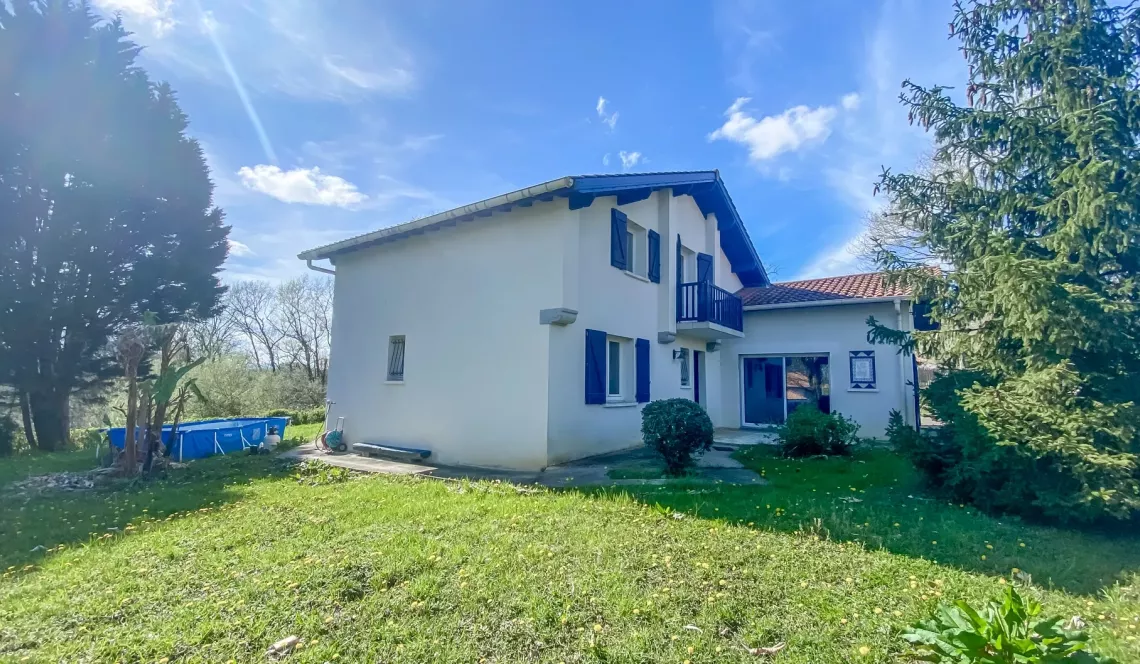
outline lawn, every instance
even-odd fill
[[[156,480],[61,496],[19,497],[0,491],[0,569],[11,567],[0,581],[0,661],[264,662],[266,647],[289,634],[303,638],[288,662],[755,662],[741,647],[787,643],[777,662],[899,662],[898,627],[926,615],[941,599],[995,597],[1015,566],[1027,572],[1049,612],[1087,619],[1097,647],[1124,662],[1140,662],[1140,539],[1062,531],[993,518],[923,497],[910,470],[885,452],[847,460],[786,461],[760,451],[744,458],[771,481],[766,487],[733,487],[688,481],[623,490],[548,491],[495,483],[456,483],[427,479],[300,473],[276,457],[228,457],[199,461]]]

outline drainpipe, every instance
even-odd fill
[[[909,418],[911,401],[908,397],[907,390],[907,353],[896,353],[899,359],[900,377],[900,392],[901,402],[903,406],[904,421],[908,424],[913,425]],[[904,321],[901,298],[894,298],[893,302],[897,321],[897,329],[904,332]]]
[[[313,261],[310,259],[306,261],[307,267],[311,270],[327,274],[334,275],[336,274],[335,270],[313,265]],[[896,305],[897,308],[897,302]]]

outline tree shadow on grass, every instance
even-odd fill
[[[159,470],[147,478],[127,479],[113,478],[88,490],[53,490],[22,492],[14,490],[10,483],[0,486],[0,574],[17,571],[27,565],[37,564],[61,545],[69,549],[106,536],[129,536],[135,525],[145,520],[164,520],[206,508],[216,508],[242,499],[246,494],[242,486],[258,480],[269,480],[289,475],[295,461],[275,455],[232,454],[193,461],[183,466]]]
[[[640,501],[690,515],[785,533],[811,532],[839,542],[858,542],[869,548],[927,560],[979,574],[1009,577],[1015,568],[1031,575],[1036,584],[1078,594],[1092,594],[1116,582],[1133,583],[1140,568],[1140,535],[1125,524],[1114,530],[1085,531],[1030,524],[1015,517],[997,517],[984,514],[968,505],[949,504],[928,494],[909,464],[887,451],[864,452],[851,459],[783,459],[761,451],[741,460],[769,480],[766,486],[747,486],[680,480],[663,485],[581,488],[582,493],[597,496],[625,493]]]

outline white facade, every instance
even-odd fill
[[[888,325],[899,319],[892,302],[745,313],[744,335],[724,341],[717,352],[707,353],[708,323],[678,330],[676,308],[678,235],[686,256],[702,252],[713,256],[713,283],[733,294],[742,286],[722,248],[716,215],[703,215],[693,198],[663,189],[638,202],[618,206],[615,196],[602,196],[576,211],[561,197],[390,242],[337,253],[332,348],[328,390],[332,421],[343,416],[347,443],[369,442],[431,451],[433,463],[529,469],[640,444],[640,405],[635,398],[635,340],[649,341],[650,399],[695,398],[699,381],[700,397],[716,426],[741,427],[741,356],[796,353],[827,354],[831,359],[832,409],[854,417],[863,425],[863,435],[881,435],[890,409],[909,410],[901,361],[889,347],[876,348],[878,379],[875,391],[847,392],[847,352],[867,348],[865,319],[872,314]],[[634,259],[633,274],[610,265],[611,209],[627,214],[631,230],[660,233],[660,284],[645,278],[645,265]],[[605,404],[586,404],[586,330],[603,331],[617,346],[621,379]],[[388,381],[390,337],[403,336],[403,380]],[[540,312],[560,309],[577,312],[570,323],[540,324]],[[682,386],[680,349],[689,351],[690,381]],[[703,370],[698,378],[692,351],[703,352]],[[644,246],[634,239],[635,253],[643,259]],[[902,301],[902,320],[910,315]]]
[[[744,338],[727,342],[718,354],[722,367],[722,377],[719,421],[729,428],[745,425],[741,394],[743,382],[742,360],[749,357],[828,357],[830,410],[852,418],[861,425],[860,435],[866,437],[883,437],[891,409],[899,410],[907,422],[914,423],[913,363],[911,355],[898,353],[895,347],[873,345],[867,342],[868,317],[873,316],[880,323],[898,329],[912,329],[910,304],[905,300],[891,301],[803,307],[789,307],[745,312]],[[853,390],[850,372],[850,352],[872,350],[876,377],[875,388]]]

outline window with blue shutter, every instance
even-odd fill
[[[702,253],[697,253],[697,272],[698,282],[713,282],[713,256]]]
[[[661,267],[660,236],[656,231],[648,230],[648,276],[649,280],[654,283],[660,283],[661,277]]]
[[[650,340],[638,338],[635,343],[636,359],[636,401],[640,403],[650,402]]]
[[[606,332],[588,329],[585,332],[585,404],[606,404],[606,345],[607,337]]]
[[[629,270],[629,263],[627,231],[627,216],[623,213],[616,209],[611,209],[611,266],[623,270]]]

